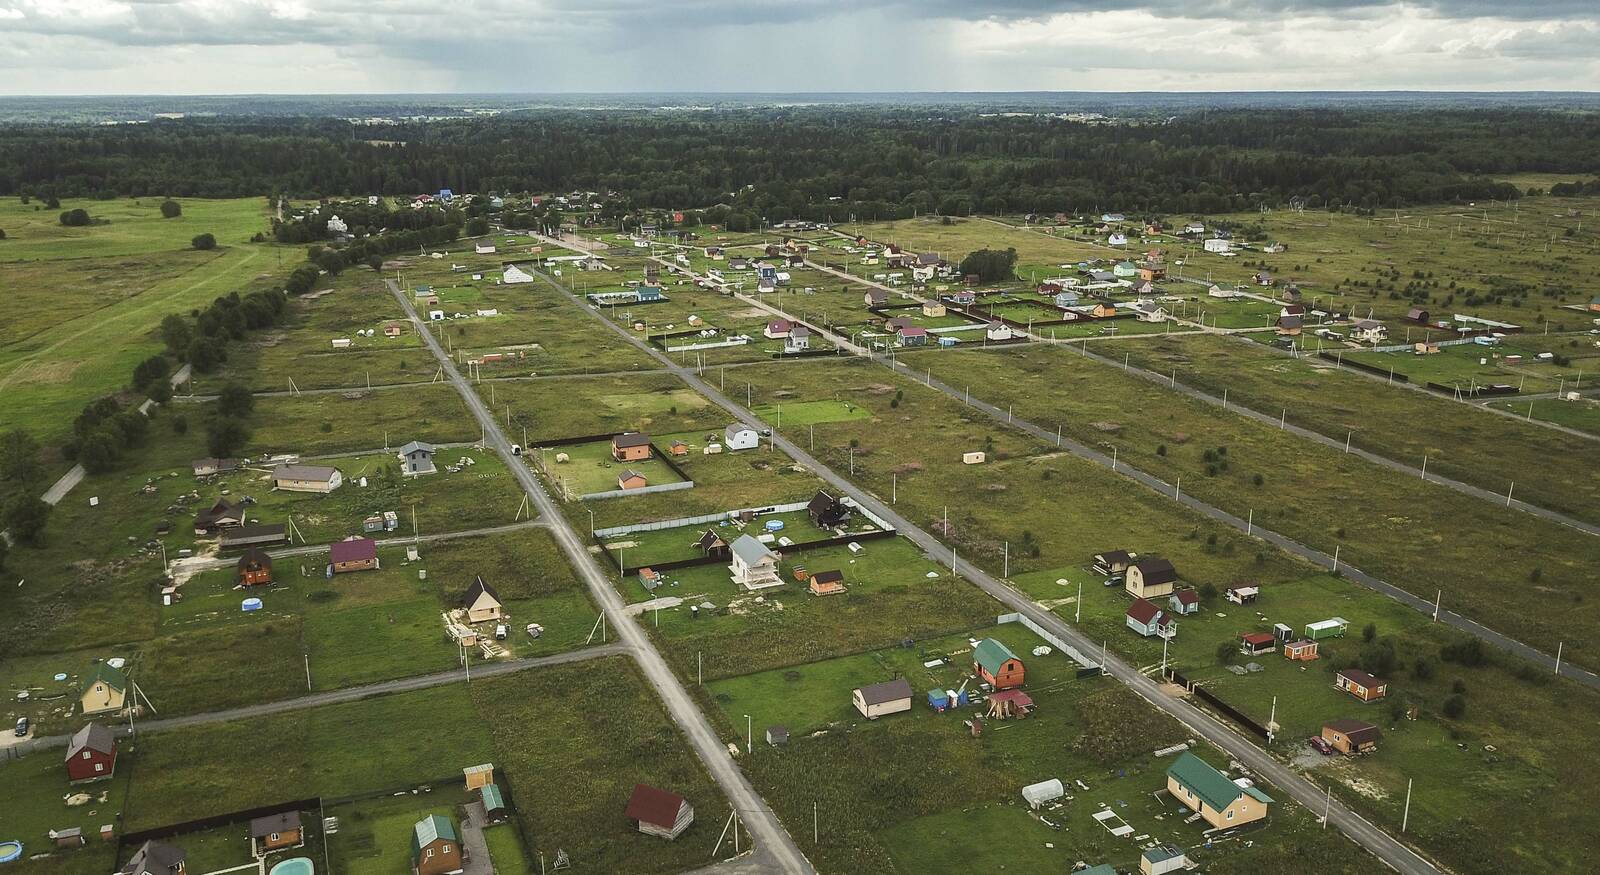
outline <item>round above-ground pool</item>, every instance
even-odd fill
[[[305,857],[298,857],[282,861],[273,866],[269,875],[313,875],[314,871],[313,861]]]
[[[0,842],[0,863],[12,862],[20,858],[23,851],[23,845],[18,841],[8,841],[4,842]]]

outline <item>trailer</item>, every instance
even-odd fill
[[[1334,617],[1329,619],[1308,624],[1305,628],[1305,636],[1311,640],[1319,640],[1327,638],[1344,636],[1350,622],[1341,617]]]

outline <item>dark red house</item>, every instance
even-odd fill
[[[65,764],[70,782],[82,782],[110,778],[114,772],[118,744],[112,732],[98,723],[90,722],[77,732],[70,741],[65,759]]]

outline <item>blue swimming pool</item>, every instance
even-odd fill
[[[285,860],[275,865],[271,870],[270,875],[313,875],[314,871],[313,860],[303,857]]]
[[[6,842],[0,842],[0,863],[12,862],[20,858],[22,854],[23,848],[22,844],[18,841],[8,841]]]

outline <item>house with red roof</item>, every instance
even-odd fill
[[[368,538],[350,538],[331,544],[329,548],[330,563],[334,573],[341,573],[365,570],[375,570],[380,567],[375,540]]]
[[[636,784],[627,806],[625,813],[628,818],[636,821],[640,832],[672,840],[676,838],[691,825],[694,819],[694,809],[685,798],[675,793],[643,784]]]

